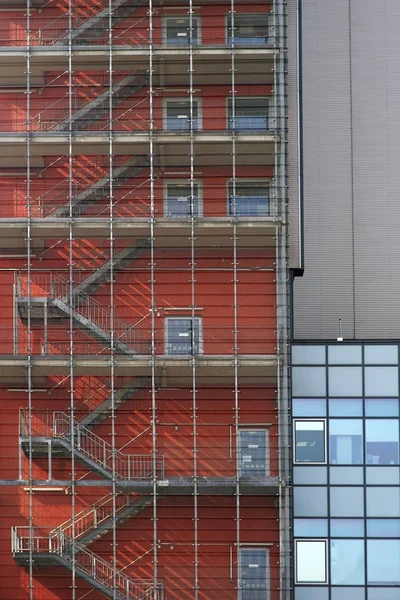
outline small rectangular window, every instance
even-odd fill
[[[173,318],[166,318],[165,327],[165,353],[168,355],[190,355],[202,353],[202,322],[200,318],[192,318],[188,317],[180,318]]]
[[[270,214],[269,189],[269,184],[265,182],[237,182],[235,187],[232,182],[229,185],[229,215],[234,216],[267,216]]]
[[[397,419],[366,419],[365,424],[365,428],[366,460],[367,464],[380,465],[395,465],[399,464],[399,423]]]
[[[268,431],[260,429],[250,430],[239,430],[239,445],[240,467],[240,476],[260,477],[264,477],[269,474],[268,459]]]
[[[329,423],[329,432],[330,464],[351,464],[355,465],[359,464],[363,464],[363,425],[361,419],[331,419]]]
[[[295,456],[295,463],[326,463],[326,425],[325,420],[294,420]]]
[[[296,583],[300,584],[304,583],[308,584],[313,583],[318,583],[322,584],[327,583],[327,540],[296,540]]]
[[[227,39],[228,43],[231,43],[247,45],[262,45],[272,43],[272,40],[269,35],[269,15],[265,13],[261,14],[236,14],[234,17],[233,30],[232,27],[232,20],[228,16]]]
[[[197,132],[200,128],[199,123],[199,105],[197,100],[193,101],[192,121],[191,118],[191,110],[190,101],[186,100],[171,99],[166,101],[164,115],[164,128],[168,131],[190,131],[192,122],[192,130]]]
[[[195,217],[199,216],[199,187],[197,183],[194,184],[192,189],[191,185],[187,183],[169,182],[166,184],[165,191],[164,216],[169,217],[176,217],[181,218],[195,216]]]
[[[168,45],[188,45],[190,41],[194,44],[200,44],[199,29],[199,17],[192,17],[192,32],[190,29],[190,19],[184,15],[176,17],[169,17],[165,19],[163,28],[164,34],[164,42]]]
[[[234,108],[232,99],[228,99],[228,124],[229,130],[242,131],[263,131],[268,130],[269,126],[268,118],[269,110],[269,99],[265,97],[263,98],[235,98]]]
[[[262,548],[242,548],[240,551],[240,585],[241,589],[240,600],[269,600],[269,554],[268,549]]]

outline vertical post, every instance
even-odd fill
[[[43,352],[46,356],[48,352],[48,299],[46,296],[44,303],[44,335]]]

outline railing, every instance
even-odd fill
[[[106,335],[111,337],[111,331],[114,332],[113,340],[115,344],[122,344],[134,350],[140,354],[149,354],[150,344],[136,328],[143,320],[143,318],[134,324],[130,324],[124,320],[117,317],[109,310],[92,297],[84,292],[74,294],[72,289],[73,299],[72,307],[69,305],[70,293],[70,285],[68,279],[59,274],[51,273],[47,274],[36,274],[30,278],[30,291],[32,296],[61,300],[69,311],[74,311],[104,331]],[[26,297],[28,290],[28,277],[18,273],[16,289],[18,297]],[[90,335],[90,329],[87,333]]]
[[[120,511],[135,504],[137,500],[135,497],[131,497],[121,493],[114,496],[110,493],[94,504],[85,508],[75,515],[74,519],[70,518],[50,532],[50,536],[60,536],[64,535],[70,538],[77,540],[89,532],[94,530],[106,521],[118,515]]]
[[[51,532],[44,536],[42,529],[36,536],[37,528],[21,527],[13,527],[11,532],[12,552],[14,556],[24,553],[36,553],[57,555],[71,565],[75,565],[76,570],[81,572],[99,584],[111,591],[115,591],[119,600],[163,600],[163,587],[160,582],[155,586],[153,580],[145,579],[133,579],[127,576],[120,571],[115,569],[113,565],[74,540],[59,532],[55,533]]]
[[[97,464],[101,469],[106,471],[111,475],[116,474],[120,479],[129,480],[148,480],[154,477],[164,479],[164,457],[155,457],[155,473],[153,457],[148,455],[126,454],[117,449],[86,427],[73,420],[70,415],[59,410],[51,414],[47,411],[34,411],[30,420],[27,412],[24,408],[20,414],[20,435],[23,440],[32,436],[49,437],[61,439],[75,451],[79,452]]]

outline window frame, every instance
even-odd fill
[[[188,19],[186,12],[185,14],[166,15],[162,17],[162,41],[163,45],[170,46],[185,46],[185,44],[169,44],[167,35],[168,29],[168,20],[184,19]],[[194,15],[192,20],[197,22],[197,37],[195,42],[192,42],[196,45],[200,45],[202,40],[201,29],[201,15]],[[189,41],[188,41],[186,45],[187,46],[189,45]],[[185,39],[189,40],[188,37]]]
[[[260,13],[235,13],[235,29],[236,27],[236,19],[241,16],[246,17],[253,16],[257,18],[267,16],[267,42],[259,43],[253,43],[247,44],[251,46],[265,46],[273,43],[273,26],[271,22],[271,12],[264,12]],[[235,41],[235,38],[229,39],[229,31],[231,26],[232,20],[230,15],[226,15],[225,40],[227,45],[231,45],[233,40],[234,44],[242,45],[246,45],[246,42],[239,42]],[[268,39],[271,38],[271,41]]]
[[[327,422],[327,418],[299,418],[295,417],[297,418],[293,418],[293,465],[304,465],[308,466],[313,465],[328,465],[328,443]],[[322,422],[324,426],[323,430],[324,432],[324,461],[296,461],[296,422],[304,422],[308,423],[313,422]]]
[[[296,538],[294,541],[295,546],[294,550],[294,576],[296,585],[307,585],[305,586],[314,585],[328,585],[329,581],[329,543],[328,538]],[[311,580],[304,581],[299,579],[298,574],[299,576],[298,566],[299,568],[298,551],[298,544],[313,544],[316,543],[323,543],[325,548],[325,581]]]
[[[163,132],[167,132],[175,134],[188,133],[190,132],[190,128],[181,130],[177,129],[167,129],[168,111],[168,103],[173,102],[177,103],[182,102],[190,103],[190,99],[182,97],[176,97],[168,96],[163,98],[162,117],[162,128]],[[194,97],[193,99],[194,103],[197,103],[197,121],[198,125],[197,129],[193,129],[194,134],[201,132],[203,129],[203,120],[202,101],[202,97]]]
[[[164,179],[163,188],[163,214],[164,218],[171,219],[180,219],[191,218],[190,214],[186,216],[174,215],[167,215],[168,209],[168,186],[176,186],[185,185],[190,187],[190,182],[186,179]],[[198,195],[197,193],[198,203],[198,215],[195,215],[195,218],[199,218],[203,216],[203,196],[202,181],[195,179],[193,183],[197,187]]]
[[[236,178],[236,190],[237,192],[237,187],[241,185],[250,187],[250,186],[254,185],[254,187],[259,186],[264,186],[268,187],[269,194],[268,197],[268,208],[269,206],[268,214],[264,216],[249,215],[245,216],[234,216],[230,211],[231,201],[230,188],[233,183],[233,179],[228,179],[227,183],[226,196],[226,213],[228,217],[232,218],[269,218],[274,216],[277,214],[277,210],[276,203],[272,203],[271,193],[272,185],[272,178],[258,178],[260,179]]]
[[[275,123],[275,119],[272,113],[273,104],[272,101],[272,97],[267,95],[261,96],[235,96],[235,103],[239,100],[267,100],[267,113],[266,117],[268,126],[266,129],[248,129],[250,130],[242,129],[234,129],[230,127],[230,120],[231,118],[229,112],[230,108],[230,104],[232,101],[232,97],[226,97],[226,130],[232,133],[233,131],[237,134],[249,132],[253,132],[255,135],[260,134],[258,135],[265,134],[275,128],[273,126],[271,129],[271,123]]]
[[[190,353],[186,354],[172,354],[168,353],[168,348],[169,344],[168,333],[169,330],[168,325],[169,321],[186,320],[198,320],[199,324],[199,349],[198,353],[193,354],[196,356],[204,353],[203,346],[203,317],[199,316],[192,317],[192,315],[185,315],[177,317],[173,316],[168,316],[164,318],[164,354],[167,356],[194,356]]]
[[[263,551],[265,554],[265,562],[266,568],[265,579],[265,592],[266,590],[265,600],[270,600],[271,595],[271,591],[270,586],[271,586],[270,557],[270,550],[269,546],[255,546],[245,544],[239,547],[238,558],[240,587],[239,588],[239,596],[240,600],[245,600],[243,585],[243,566],[242,553],[248,551],[246,552]],[[260,590],[258,591],[263,592],[264,590]]]
[[[241,478],[244,477],[252,475],[242,474],[241,471],[242,456],[241,439],[241,432],[259,432],[261,431],[265,433],[265,470],[264,475],[255,475],[254,477],[261,479],[263,478],[270,477],[270,444],[269,427],[252,427],[244,425],[239,427],[239,433],[237,441],[237,454],[238,458],[237,465],[237,476]]]

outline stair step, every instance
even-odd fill
[[[109,111],[109,104],[110,94],[108,90],[86,103],[72,114],[71,119],[68,117],[52,128],[52,131],[64,131],[69,130],[72,126],[75,131],[85,130],[89,124],[96,121]],[[135,73],[125,77],[120,81],[114,84],[112,97],[113,99],[113,106],[117,106],[120,102],[133,95],[149,81],[148,76],[144,74],[139,74]]]
[[[76,197],[72,199],[72,213],[74,217],[79,216],[97,201],[101,200],[107,196],[110,190],[109,186],[111,181],[110,177],[104,177],[93,185],[79,193]],[[136,176],[145,168],[150,165],[148,157],[134,157],[129,160],[123,165],[114,170],[114,176],[112,179],[114,189],[121,185],[130,178]],[[70,211],[69,204],[62,206],[51,213],[51,217],[69,217]]]
[[[134,377],[122,388],[117,391],[114,395],[114,407],[116,408],[120,406],[136,393],[151,383],[151,378],[145,377],[140,378]],[[89,428],[98,424],[111,414],[112,406],[112,398],[110,396],[100,404],[79,422],[79,424]]]
[[[107,32],[109,13],[108,7],[106,7],[74,30],[71,32],[71,40],[73,44],[80,45],[85,45],[90,44],[93,40]],[[135,3],[131,0],[115,0],[113,10],[113,24],[125,18],[144,5],[146,0],[135,0]],[[65,45],[69,43],[70,36],[66,35],[57,41],[54,45]],[[107,22],[101,27],[95,26],[103,21]]]
[[[149,248],[150,242],[147,240],[141,239],[136,241],[136,245],[128,246],[123,249],[114,257],[113,261],[109,260],[81,282],[74,287],[72,291],[72,301],[75,306],[79,301],[78,295],[83,293],[87,295],[93,294],[101,285],[109,280],[111,265],[112,264],[114,273],[124,270],[132,261],[139,258]],[[62,299],[67,302],[67,297]]]

